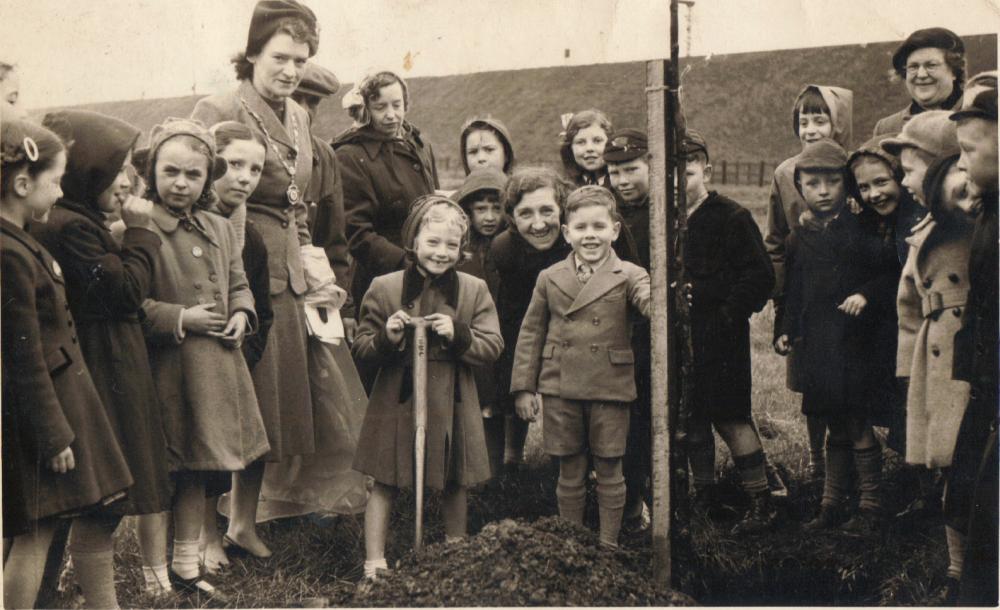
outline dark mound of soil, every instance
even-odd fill
[[[651,555],[644,551],[600,549],[595,533],[555,517],[544,517],[530,524],[509,519],[487,525],[475,536],[453,544],[437,544],[426,547],[422,553],[406,555],[393,571],[367,586],[359,588],[352,603],[367,606],[579,606],[694,605],[694,600],[684,594],[669,590],[657,590],[650,573]]]

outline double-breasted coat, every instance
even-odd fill
[[[307,289],[299,246],[311,245],[305,196],[309,194],[314,168],[314,156],[309,117],[306,111],[291,99],[284,99],[282,116],[258,93],[249,80],[243,80],[235,90],[199,100],[191,116],[209,125],[226,120],[239,121],[268,142],[263,173],[257,187],[247,201],[247,219],[261,235],[267,250],[273,320],[266,346],[252,373],[259,407],[265,423],[271,450],[266,457],[268,461],[280,461],[284,456],[312,454],[315,449],[315,416],[308,382],[307,337],[303,296]],[[290,202],[287,191],[292,181],[285,165],[295,165],[294,183],[301,195],[297,203]]]
[[[420,196],[433,193],[439,186],[432,146],[422,138],[420,130],[404,122],[405,136],[399,139],[382,134],[370,126],[350,130],[337,138],[333,144],[342,175],[348,242],[353,261],[351,293],[355,303],[360,302],[374,277],[403,269],[405,253],[402,242],[402,226],[409,213],[410,204]]]
[[[0,282],[2,286],[3,314],[0,318],[2,353],[3,534],[5,538],[28,533],[36,521],[50,516],[86,508],[119,496],[132,484],[132,478],[99,395],[88,372],[65,293],[65,280],[59,264],[31,235],[4,218],[0,222]],[[46,462],[69,446],[73,450],[76,468],[61,475],[50,470]]]
[[[627,403],[637,399],[631,336],[635,316],[649,317],[651,308],[649,274],[639,266],[622,260],[612,251],[607,259],[584,285],[577,277],[575,253],[540,273],[517,340],[510,390],[514,392],[525,391],[557,396],[565,400],[600,401]]]
[[[483,280],[461,272],[450,271],[433,280],[425,279],[414,266],[375,278],[361,305],[359,324],[353,348],[354,357],[379,366],[360,435],[354,465],[357,470],[372,476],[380,483],[398,487],[412,486],[414,442],[412,395],[412,335],[408,332],[401,349],[389,342],[385,329],[386,320],[399,309],[413,316],[443,313],[453,318],[455,330],[453,341],[447,343],[428,329],[427,376],[426,485],[440,490],[449,482],[467,486],[487,480],[490,474],[480,407],[472,368],[494,362],[503,346],[495,307]]]
[[[191,218],[182,220],[168,212],[160,203],[153,206],[151,227],[163,242],[156,265],[149,297],[143,305],[144,322],[153,373],[164,410],[164,422],[168,448],[180,470],[211,471],[238,471],[267,452],[269,445],[246,362],[240,350],[227,348],[216,337],[179,332],[183,309],[200,304],[215,303],[214,311],[229,319],[236,311],[246,312],[253,333],[258,325],[253,300],[235,239],[235,231],[226,218],[197,208],[192,210]]]
[[[802,368],[803,411],[806,415],[849,416],[865,419],[885,416],[885,390],[892,387],[895,337],[894,313],[891,297],[887,298],[882,288],[886,277],[898,274],[898,260],[894,246],[863,230],[857,217],[845,209],[825,226],[806,220],[791,235],[786,248],[787,269],[783,299],[776,300],[775,332],[789,336]],[[868,303],[859,316],[851,316],[837,309],[852,294],[862,294]]]
[[[751,357],[749,333],[749,317],[763,308],[773,290],[774,273],[759,230],[750,213],[737,203],[712,191],[689,218],[685,257],[686,279],[692,286],[691,329],[694,354],[695,396],[692,416],[708,419],[749,417],[750,412],[751,386]]]
[[[896,375],[909,378],[907,401],[907,431],[906,462],[935,468],[950,466],[960,425],[969,395],[969,383],[952,379],[955,335],[960,328],[969,290],[968,266],[971,236],[970,230],[954,230],[937,224],[928,216],[907,240],[912,246],[899,286],[897,299],[899,334]]]

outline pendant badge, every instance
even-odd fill
[[[300,191],[296,184],[293,181],[288,187],[286,192],[288,200],[291,204],[298,204],[300,197]]]

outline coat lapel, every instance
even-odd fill
[[[596,271],[587,283],[583,285],[567,313],[572,313],[588,305],[626,281],[621,260],[617,256],[612,249],[607,261]]]
[[[280,122],[272,109],[254,88],[250,80],[243,80],[239,86],[238,94],[245,105],[244,109],[248,111],[254,119],[259,121],[263,124],[271,138],[289,148],[295,147],[286,127],[286,125]],[[285,120],[290,126],[293,115],[292,109],[288,108],[288,101],[285,100],[286,107],[285,112]],[[308,125],[299,125],[300,132],[308,130]]]
[[[62,270],[58,263],[38,241],[23,229],[4,219],[0,221],[0,226],[5,237],[15,239],[23,244],[38,260],[55,282],[61,284],[65,283]]]
[[[550,276],[554,284],[571,299],[576,300],[583,287],[577,277],[575,271],[574,253],[571,251],[567,258],[553,266]]]

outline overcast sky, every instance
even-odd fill
[[[668,0],[304,0],[316,11],[321,27],[321,48],[314,60],[334,71],[343,81],[352,81],[370,67],[386,67],[414,77],[502,69],[652,59],[668,55]],[[231,86],[234,77],[227,58],[245,46],[247,29],[255,0],[0,0],[0,59],[17,62],[21,71],[23,101],[27,108],[101,101],[211,93]],[[1000,32],[1000,0],[698,0],[692,10],[683,7],[681,54],[702,55],[902,39],[913,30],[940,24],[964,35]],[[408,53],[412,61],[410,70],[403,69]]]

